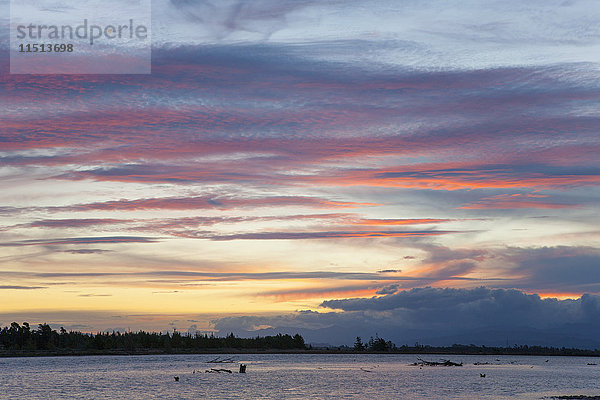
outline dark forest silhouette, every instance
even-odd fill
[[[127,351],[148,350],[163,350],[168,352],[179,349],[198,350],[215,349],[302,350],[306,348],[303,337],[297,334],[293,336],[287,334],[250,338],[239,338],[231,334],[225,337],[218,337],[211,334],[182,334],[175,330],[170,333],[144,332],[101,332],[93,334],[71,331],[67,332],[62,326],[59,331],[54,330],[47,324],[39,324],[37,329],[32,329],[26,321],[21,325],[13,321],[9,327],[4,327],[0,332],[0,349],[12,351],[76,350],[80,351],[99,350],[123,350]]]
[[[435,354],[478,355],[534,355],[557,356],[600,356],[600,350],[586,350],[573,348],[520,345],[501,347],[480,346],[472,344],[467,345],[457,344],[450,346],[433,346],[416,343],[412,346],[405,345],[399,346],[376,335],[374,339],[372,336],[367,343],[363,343],[361,337],[357,337],[352,350],[355,352],[382,352],[408,354]]]
[[[95,334],[69,331],[62,327],[58,331],[54,330],[47,324],[39,324],[36,330],[26,322],[21,325],[14,322],[0,330],[0,355],[49,355],[72,354],[120,354],[222,352],[246,352],[263,351],[359,353],[444,354],[499,355],[590,356],[600,356],[600,350],[584,350],[571,348],[518,345],[503,347],[495,347],[455,344],[451,346],[432,346],[416,343],[412,346],[405,345],[399,346],[376,335],[364,343],[361,338],[357,337],[353,347],[343,346],[331,346],[323,348],[314,348],[305,344],[304,338],[300,335],[279,334],[272,336],[245,338],[237,337],[232,333],[224,337],[219,337],[212,334],[170,332],[164,333],[139,331],[135,332],[99,332]]]

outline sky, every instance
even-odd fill
[[[533,344],[599,347],[600,313],[600,111],[600,3],[585,1],[372,1],[261,0],[249,1],[154,0],[152,4],[152,73],[147,75],[18,75],[9,73],[7,20],[8,1],[0,0],[0,205],[0,326],[25,321],[84,331],[139,330],[257,334],[300,331],[310,343],[351,344],[356,336],[382,336],[399,344]]]

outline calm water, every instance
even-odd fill
[[[238,364],[209,364],[205,362],[217,356],[205,355],[122,356],[27,358],[0,359],[0,399],[203,399],[499,399],[513,398],[526,399],[538,399],[544,396],[564,394],[600,394],[600,365],[591,366],[586,363],[600,363],[598,359],[569,357],[469,356],[422,356],[427,360],[438,360],[442,357],[464,363],[464,367],[417,367],[408,365],[417,360],[414,355],[234,355],[235,361],[247,364],[247,374],[237,374]],[[234,373],[204,373],[210,367],[232,369]],[[495,365],[473,365],[474,362],[489,362]],[[173,376],[180,376],[180,382],[175,382]],[[480,378],[480,373],[486,373],[486,378]]]

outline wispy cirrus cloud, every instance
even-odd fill
[[[206,180],[210,175],[180,166],[144,170],[144,165],[154,162],[240,152],[275,155],[282,168],[323,160],[356,158],[367,155],[419,154],[442,155],[453,149],[476,157],[484,144],[497,146],[493,162],[500,165],[506,158],[571,146],[585,147],[576,143],[564,143],[548,140],[550,135],[576,128],[580,141],[589,142],[598,123],[597,117],[559,111],[576,109],[584,102],[595,103],[600,93],[596,87],[580,84],[578,76],[590,72],[581,67],[502,68],[487,70],[425,72],[413,69],[369,71],[360,65],[339,66],[308,58],[288,47],[274,44],[270,46],[184,48],[158,49],[154,77],[114,78],[94,77],[90,80],[63,82],[53,77],[40,78],[34,82],[28,77],[12,77],[4,82],[6,97],[16,92],[22,99],[46,93],[93,103],[96,111],[72,109],[74,102],[63,102],[65,108],[50,115],[19,117],[19,107],[6,122],[7,128],[20,134],[5,137],[5,149],[64,148],[69,151],[53,156],[6,156],[6,162],[56,165],[95,162],[99,165],[118,163],[113,168],[80,170],[64,177],[133,180],[136,174],[141,182],[185,182]],[[101,101],[107,94],[130,106],[117,108]],[[232,179],[234,172],[216,168],[212,179]],[[257,89],[261,90],[263,100],[258,107],[248,107],[248,101],[254,98]],[[197,104],[191,94],[213,97],[211,104]],[[517,111],[532,108],[540,112],[534,117]],[[177,108],[164,107],[163,99],[179,104]],[[101,121],[103,133],[92,133]],[[257,133],[250,136],[240,134],[242,130]],[[332,136],[343,133],[343,142]],[[221,160],[218,166],[227,167],[227,161]],[[84,142],[90,151],[82,151]],[[327,104],[320,101],[326,94]],[[526,143],[518,138],[531,138]]]
[[[63,206],[33,207],[22,208],[16,207],[9,207],[5,209],[6,214],[28,211],[63,212],[112,211],[175,210],[204,210],[208,209],[225,210],[237,208],[283,207],[290,206],[317,208],[352,208],[364,206],[377,206],[377,203],[330,200],[322,198],[306,196],[281,196],[259,197],[223,196],[204,195],[206,196],[164,197],[135,199],[131,200],[125,199],[99,202],[75,204]],[[117,219],[86,219],[69,219],[63,220],[66,225],[71,224],[101,224],[104,222],[122,223]],[[60,220],[49,220],[45,222],[41,221],[33,224],[44,225],[61,224]]]
[[[42,239],[35,239],[0,243],[0,247],[10,247],[33,246],[67,245],[108,244],[131,243],[153,243],[159,241],[159,238],[126,236],[112,236],[108,237],[80,237],[64,238]]]
[[[292,206],[302,206],[318,208],[349,208],[361,206],[376,205],[372,203],[363,203],[329,200],[314,197],[296,196],[278,196],[257,198],[202,196],[192,196],[188,197],[173,197],[110,201],[75,205],[51,208],[56,211],[78,211],[101,210],[107,211],[116,210],[181,210],[204,209],[220,209],[225,210],[234,208],[249,207]]]
[[[135,277],[139,278],[166,277],[191,278],[196,280],[217,281],[236,281],[289,280],[322,280],[326,279],[343,280],[386,281],[416,281],[427,278],[393,274],[395,275],[364,272],[313,271],[301,271],[241,272],[220,272],[185,270],[155,270],[153,271],[127,272],[42,272],[26,272],[0,271],[0,275],[15,277],[16,276],[40,278],[81,278],[104,277]],[[469,277],[463,280],[471,280]],[[434,277],[428,280],[433,281]],[[455,278],[459,280],[463,278]]]
[[[452,219],[437,219],[433,218],[411,219],[363,219],[355,220],[354,224],[358,225],[377,226],[385,226],[408,225],[435,224],[437,224],[456,221]]]
[[[47,286],[30,286],[10,285],[0,285],[0,290],[32,290],[43,289],[47,289]]]
[[[63,229],[64,228],[82,228],[90,226],[107,225],[113,225],[124,224],[131,221],[122,219],[102,218],[84,218],[82,219],[48,219],[35,221],[28,224],[19,225],[20,227],[47,228]]]
[[[99,254],[110,253],[111,251],[112,250],[100,249],[73,249],[69,250],[63,250],[63,252],[73,254],[79,254],[83,255],[94,254]]]
[[[322,298],[328,296],[343,296],[354,295],[356,296],[374,294],[378,285],[374,285],[372,282],[360,285],[343,285],[322,287],[313,287],[300,289],[282,290],[277,290],[260,293],[259,297],[267,297],[275,299],[275,301],[285,301],[303,299]]]
[[[307,178],[316,183],[346,186],[370,186],[444,190],[475,189],[531,188],[563,188],[583,186],[597,186],[600,182],[600,176],[594,167],[582,171],[577,169],[561,168],[549,168],[545,170],[543,166],[531,166],[480,164],[476,165],[451,163],[446,165],[426,165],[406,166],[374,170],[365,169],[357,170],[347,170],[329,177],[325,176]]]
[[[205,217],[201,216],[177,218],[141,219],[86,218],[78,219],[45,219],[6,227],[2,230],[30,228],[57,229],[77,229],[84,230],[88,228],[109,230],[113,229],[143,232],[151,232],[178,237],[201,238],[217,240],[250,239],[254,235],[258,237],[265,235],[264,237],[287,239],[349,237],[402,237],[453,233],[453,231],[377,231],[363,230],[357,231],[356,226],[366,229],[370,227],[439,224],[457,221],[453,219],[420,218],[416,219],[366,219],[352,213],[328,213],[324,214],[302,214],[271,216],[249,216]],[[228,235],[220,235],[206,231],[198,231],[193,228],[221,225],[241,225],[251,223],[316,223],[330,225],[334,224],[344,231],[307,232],[298,230],[285,232],[259,232],[244,234],[248,236]]]
[[[225,235],[214,235],[201,233],[200,237],[203,237],[218,241],[241,240],[295,240],[318,239],[353,238],[399,238],[422,237],[435,236],[456,233],[455,231],[327,231],[323,232],[265,232],[245,233]]]

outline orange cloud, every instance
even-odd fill
[[[428,224],[434,224],[447,222],[454,221],[453,219],[438,219],[425,218],[421,219],[360,219],[352,223],[356,225],[379,226],[386,226],[405,225]]]
[[[548,197],[544,195],[534,194],[513,194],[511,195],[505,194],[495,196],[487,197],[475,202],[464,205],[459,209],[517,209],[526,208],[549,209],[561,209],[576,208],[580,206],[574,204],[569,204],[549,202],[537,200],[538,199]]]

